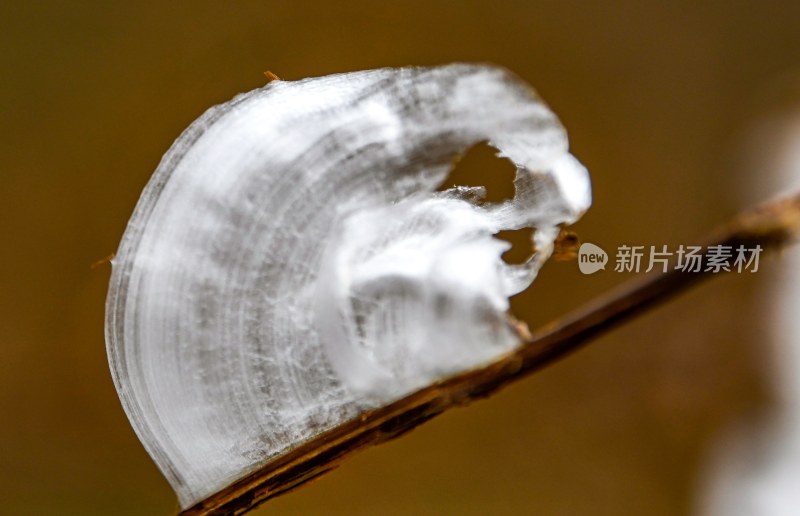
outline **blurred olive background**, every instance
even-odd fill
[[[613,252],[619,244],[689,244],[739,209],[762,171],[739,166],[747,130],[776,86],[800,71],[800,3],[792,1],[496,1],[308,2],[289,1],[87,2],[4,2],[0,8],[0,96],[2,100],[0,151],[0,257],[0,514],[172,514],[177,506],[172,492],[135,437],[120,406],[108,372],[103,337],[104,300],[110,267],[91,265],[114,251],[143,186],[173,139],[209,106],[266,83],[262,71],[270,70],[287,80],[374,67],[486,61],[504,65],[535,86],[568,127],[574,153],[591,169],[596,204],[576,227],[581,237]],[[766,262],[758,274],[723,277],[600,339],[581,352],[483,402],[441,416],[399,440],[359,454],[336,471],[259,509],[255,514],[417,514],[672,515],[692,513],[709,447],[732,423],[762,412],[770,400],[763,376],[768,353],[756,295],[771,266]],[[575,262],[549,263],[533,287],[513,300],[514,312],[536,327],[631,276],[607,270],[591,276],[579,275]],[[476,169],[501,167],[478,154],[463,166]],[[507,175],[486,176],[488,189],[509,188]]]

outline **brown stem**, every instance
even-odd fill
[[[289,452],[181,513],[185,515],[218,515],[243,514],[269,499],[286,492],[334,468],[349,455],[364,448],[396,437],[450,408],[464,405],[489,395],[508,384],[550,364],[587,343],[600,334],[716,274],[709,272],[690,273],[676,270],[674,261],[665,272],[651,273],[627,283],[562,319],[547,325],[531,336],[524,324],[512,322],[523,342],[517,350],[484,367],[466,372],[426,387],[382,408],[366,413],[323,434]],[[777,249],[793,241],[800,232],[800,194],[784,200],[767,204],[744,213],[706,240],[707,245],[753,248],[758,245],[765,251]]]

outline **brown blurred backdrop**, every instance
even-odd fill
[[[746,131],[775,85],[800,72],[800,3],[793,1],[497,1],[309,2],[239,0],[235,2],[4,2],[0,7],[0,137],[0,313],[0,514],[171,514],[176,508],[173,494],[136,439],[120,407],[107,368],[103,335],[103,304],[110,268],[89,266],[114,251],[141,190],[171,141],[208,106],[264,84],[267,68],[286,80],[375,67],[485,60],[506,66],[536,87],[569,129],[573,151],[592,171],[595,205],[576,228],[583,238],[613,251],[619,244],[688,244],[737,210],[760,171],[739,166]],[[482,403],[444,415],[399,440],[358,455],[333,473],[265,506],[255,514],[415,514],[674,515],[691,513],[709,444],[733,422],[761,411],[769,399],[762,380],[765,348],[754,293],[770,271],[766,263],[762,274],[719,279],[603,338],[584,351]],[[610,269],[590,277],[580,275],[574,262],[548,264],[531,290],[514,299],[514,311],[535,327],[627,278]]]

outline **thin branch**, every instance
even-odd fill
[[[565,356],[604,332],[640,314],[644,311],[711,277],[720,275],[709,272],[689,273],[675,269],[674,261],[666,272],[647,274],[606,294],[561,320],[550,324],[530,336],[524,323],[511,322],[524,343],[517,350],[482,368],[463,373],[422,389],[385,407],[366,413],[327,432],[269,463],[260,469],[181,513],[183,515],[218,515],[243,514],[269,499],[286,492],[335,468],[344,459],[356,451],[397,437],[450,408],[464,405],[489,395],[501,388]],[[784,200],[767,204],[744,213],[705,241],[707,246],[716,245],[751,248],[759,246],[765,251],[777,250],[795,240],[800,232],[800,194]]]

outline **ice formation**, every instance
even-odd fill
[[[560,225],[574,222],[591,203],[587,170],[568,151],[567,135],[555,116],[528,86],[504,69],[486,65],[456,64],[431,68],[382,69],[288,82],[279,80],[208,110],[178,138],[161,162],[138,203],[116,255],[107,303],[107,342],[111,371],[122,402],[137,435],[176,491],[183,507],[190,506],[290,449],[374,407],[386,404],[438,379],[488,362],[519,344],[506,322],[508,297],[526,288],[550,253]],[[517,166],[515,199],[498,204],[480,202],[480,189],[460,187],[437,193],[455,159],[473,145],[486,140]],[[492,236],[500,230],[533,227],[536,252],[526,264],[510,266],[499,258],[508,245]]]

